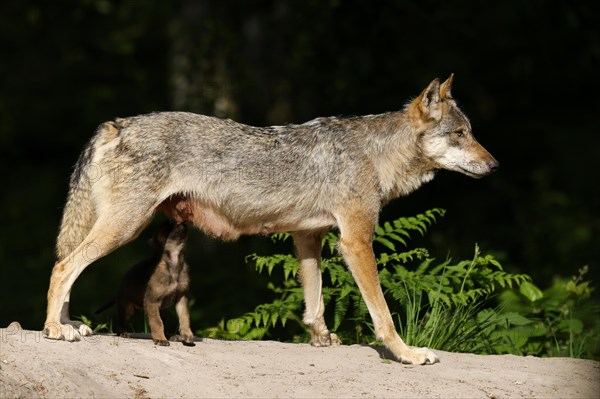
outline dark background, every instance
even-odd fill
[[[446,171],[417,192],[386,207],[381,220],[410,215],[436,206],[449,212],[419,244],[426,245],[436,257],[469,258],[477,241],[484,252],[494,254],[508,270],[529,273],[542,289],[557,276],[569,277],[587,263],[597,285],[600,254],[598,204],[599,98],[600,42],[597,2],[512,0],[494,2],[442,1],[313,1],[291,2],[251,1],[122,1],[90,0],[74,2],[14,1],[0,3],[0,147],[2,151],[2,176],[0,248],[0,326],[17,319],[27,328],[41,329],[45,315],[45,298],[54,257],[54,244],[72,168],[83,146],[99,123],[117,117],[164,110],[187,110],[262,125],[302,122],[319,116],[379,113],[398,109],[436,77],[443,79],[455,72],[453,94],[470,118],[477,138],[501,163],[500,171],[480,181]],[[245,237],[236,243],[219,244],[195,230],[189,239],[195,329],[249,310],[269,296],[262,278],[243,262],[248,253],[268,254],[280,249],[265,238]],[[113,295],[121,275],[132,264],[150,253],[145,241],[152,233],[149,228],[140,239],[88,268],[74,286],[72,315],[89,315]]]

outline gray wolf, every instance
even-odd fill
[[[174,305],[179,319],[180,334],[170,337],[171,341],[179,341],[188,346],[194,346],[194,338],[190,326],[190,320],[186,293],[189,287],[189,267],[184,258],[184,252],[187,236],[187,229],[185,224],[175,224],[167,220],[161,227],[150,242],[155,251],[154,256],[135,265],[126,273],[121,282],[115,299],[104,306],[95,313],[101,312],[116,302],[118,319],[117,333],[122,336],[127,337],[126,330],[130,319],[137,309],[144,309],[150,326],[153,341],[156,345],[168,346],[169,342],[166,338],[160,310]]]
[[[314,346],[335,345],[340,342],[326,327],[321,286],[320,259],[322,237],[329,228],[336,225],[341,234],[339,248],[361,292],[372,318],[376,335],[400,362],[417,364],[434,363],[439,359],[430,349],[408,347],[397,333],[380,285],[372,245],[372,236],[381,207],[393,199],[410,193],[433,178],[437,170],[444,169],[479,178],[495,170],[499,163],[473,137],[470,123],[451,95],[452,75],[445,81],[433,80],[420,95],[396,112],[346,118],[330,117],[318,118],[302,124],[266,127],[255,127],[207,116],[178,112],[168,112],[117,119],[101,124],[82,153],[75,167],[57,241],[57,262],[52,271],[48,293],[47,317],[43,333],[45,337],[75,341],[93,332],[87,327],[69,318],[70,291],[75,280],[94,259],[105,255],[135,238],[159,209],[178,222],[189,221],[210,235],[226,240],[234,240],[242,234],[264,234],[287,231],[292,233],[300,265],[300,277],[304,293],[305,309],[303,321],[309,326]]]

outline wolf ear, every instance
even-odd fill
[[[440,87],[440,94],[441,98],[452,98],[451,89],[453,81],[454,74],[452,73],[451,73],[447,80],[442,83]]]
[[[440,95],[440,83],[438,77],[432,81],[422,93],[414,100],[413,104],[414,108],[413,109],[416,113],[413,112],[413,117],[419,118],[425,120],[431,119],[438,120],[441,118]]]
[[[440,86],[439,79],[435,78],[422,93],[421,104],[423,107],[427,108],[436,103],[440,101]]]

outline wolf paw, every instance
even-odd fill
[[[170,344],[168,340],[164,339],[153,339],[154,344],[158,346],[170,346]]]
[[[403,354],[401,358],[402,363],[409,364],[420,365],[429,364],[433,364],[439,362],[438,356],[432,351],[427,348],[411,348],[410,352]]]
[[[312,339],[311,344],[316,347],[333,346],[340,346],[341,342],[338,337],[335,333],[331,333],[327,330],[323,330],[318,334],[313,335]]]
[[[76,341],[80,341],[82,336],[92,335],[92,331],[89,327],[82,323],[76,322],[71,322],[67,324],[53,323],[48,323],[45,325],[42,333],[45,338],[59,340],[63,340],[72,342]]]
[[[180,342],[185,346],[195,346],[194,339],[194,338],[195,337],[186,335],[177,334],[172,336],[169,339],[169,341],[174,342]]]
[[[304,321],[308,325],[311,332],[311,344],[316,347],[331,346],[339,346],[341,342],[336,334],[329,331],[325,323],[322,319],[311,322]]]
[[[78,331],[81,336],[89,336],[93,335],[93,330],[87,325],[82,322],[79,321],[75,321],[69,320],[64,322],[66,324],[70,325],[75,329]]]

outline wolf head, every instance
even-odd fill
[[[477,142],[472,134],[470,122],[464,114],[458,107],[451,94],[453,74],[442,85],[437,78],[431,82],[425,90],[407,106],[411,123],[419,136],[419,144],[423,155],[431,164],[433,168],[449,170],[459,172],[474,178],[480,178],[491,173],[500,165],[489,152]]]
[[[150,241],[150,245],[154,248],[156,255],[160,257],[165,263],[168,269],[178,271],[183,267],[185,267],[184,253],[187,237],[187,228],[184,223],[178,224],[174,221],[170,220],[166,220],[160,227],[156,234]]]
[[[183,249],[185,245],[187,237],[187,228],[185,224],[177,224],[170,220],[166,220],[160,227],[158,231],[150,241],[151,247],[161,252],[165,250],[174,251],[179,251]]]

